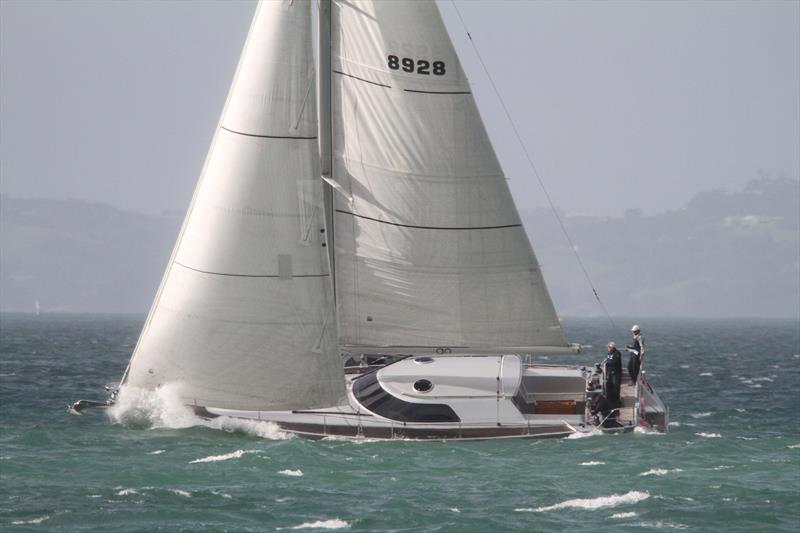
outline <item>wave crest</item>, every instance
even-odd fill
[[[622,495],[614,494],[610,496],[602,496],[594,498],[582,499],[572,499],[552,505],[531,509],[514,509],[518,512],[543,512],[567,508],[571,508],[593,510],[610,507],[614,507],[625,504],[630,504],[645,500],[651,496],[648,492],[630,491]]]

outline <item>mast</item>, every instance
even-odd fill
[[[331,184],[333,180],[332,173],[332,140],[331,117],[331,7],[330,0],[318,0],[318,66],[317,70],[318,86],[318,132],[321,176],[323,180],[323,191],[325,230],[325,241],[327,246],[334,305],[336,301],[335,264],[334,221],[334,192]]]

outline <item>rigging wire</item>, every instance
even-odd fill
[[[530,167],[535,175],[551,209],[592,291],[596,300],[615,331],[619,329],[602,301],[582,260],[568,232],[562,219],[558,213],[552,199],[534,162],[502,97],[478,49],[455,1],[450,0],[484,72],[489,81],[509,123]]]

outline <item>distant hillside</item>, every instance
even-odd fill
[[[644,217],[640,210],[627,210],[617,218],[564,217],[565,224],[604,302],[612,314],[625,315],[710,317],[800,317],[800,182],[788,179],[762,179],[753,181],[741,192],[708,191],[696,195],[682,210]],[[544,209],[522,214],[559,312],[566,315],[584,315],[602,313],[552,213]]]
[[[762,317],[800,317],[800,182],[787,179],[760,179],[752,182],[741,192],[708,191],[698,194],[681,210],[648,216],[637,210],[627,210],[615,218],[562,217],[600,295],[612,314],[631,316]],[[0,311],[33,311],[37,298],[43,311],[92,312],[144,312],[149,308],[181,223],[181,215],[153,216],[122,211],[110,206],[73,200],[65,201],[0,197]],[[521,213],[560,315],[599,315],[600,310],[550,210],[538,210]]]
[[[38,298],[42,311],[77,312],[143,312],[149,308],[181,224],[181,216],[152,216],[122,211],[110,206],[75,200],[18,199],[0,196],[0,311],[32,311]]]

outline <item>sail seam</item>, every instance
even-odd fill
[[[417,93],[430,94],[435,94],[456,95],[465,95],[472,94],[471,91],[428,91],[424,90],[404,89],[405,92]]]
[[[232,277],[261,278],[280,278],[283,277],[279,275],[257,274],[249,274],[227,273],[203,270],[188,266],[178,261],[174,261],[174,263],[187,269],[200,273],[223,276]],[[305,278],[326,277],[330,275],[326,273],[324,274],[294,274],[288,277],[295,278]]]
[[[348,214],[358,218],[366,219],[384,224],[402,227],[417,229],[446,230],[476,230],[499,229],[518,227],[521,227],[521,224],[513,224],[493,226],[481,226],[459,227],[426,226],[405,224],[386,221],[354,213],[349,211],[337,209],[336,212],[344,214]]]
[[[387,88],[391,88],[391,86],[372,81],[352,75],[341,71],[335,70],[331,70],[335,73],[348,77],[361,81],[371,84]]]
[[[267,135],[253,134],[241,132],[230,129],[220,125],[220,128],[228,132],[244,136],[261,138],[280,139],[288,139],[309,140],[313,140],[317,139],[317,136],[283,136]]]

